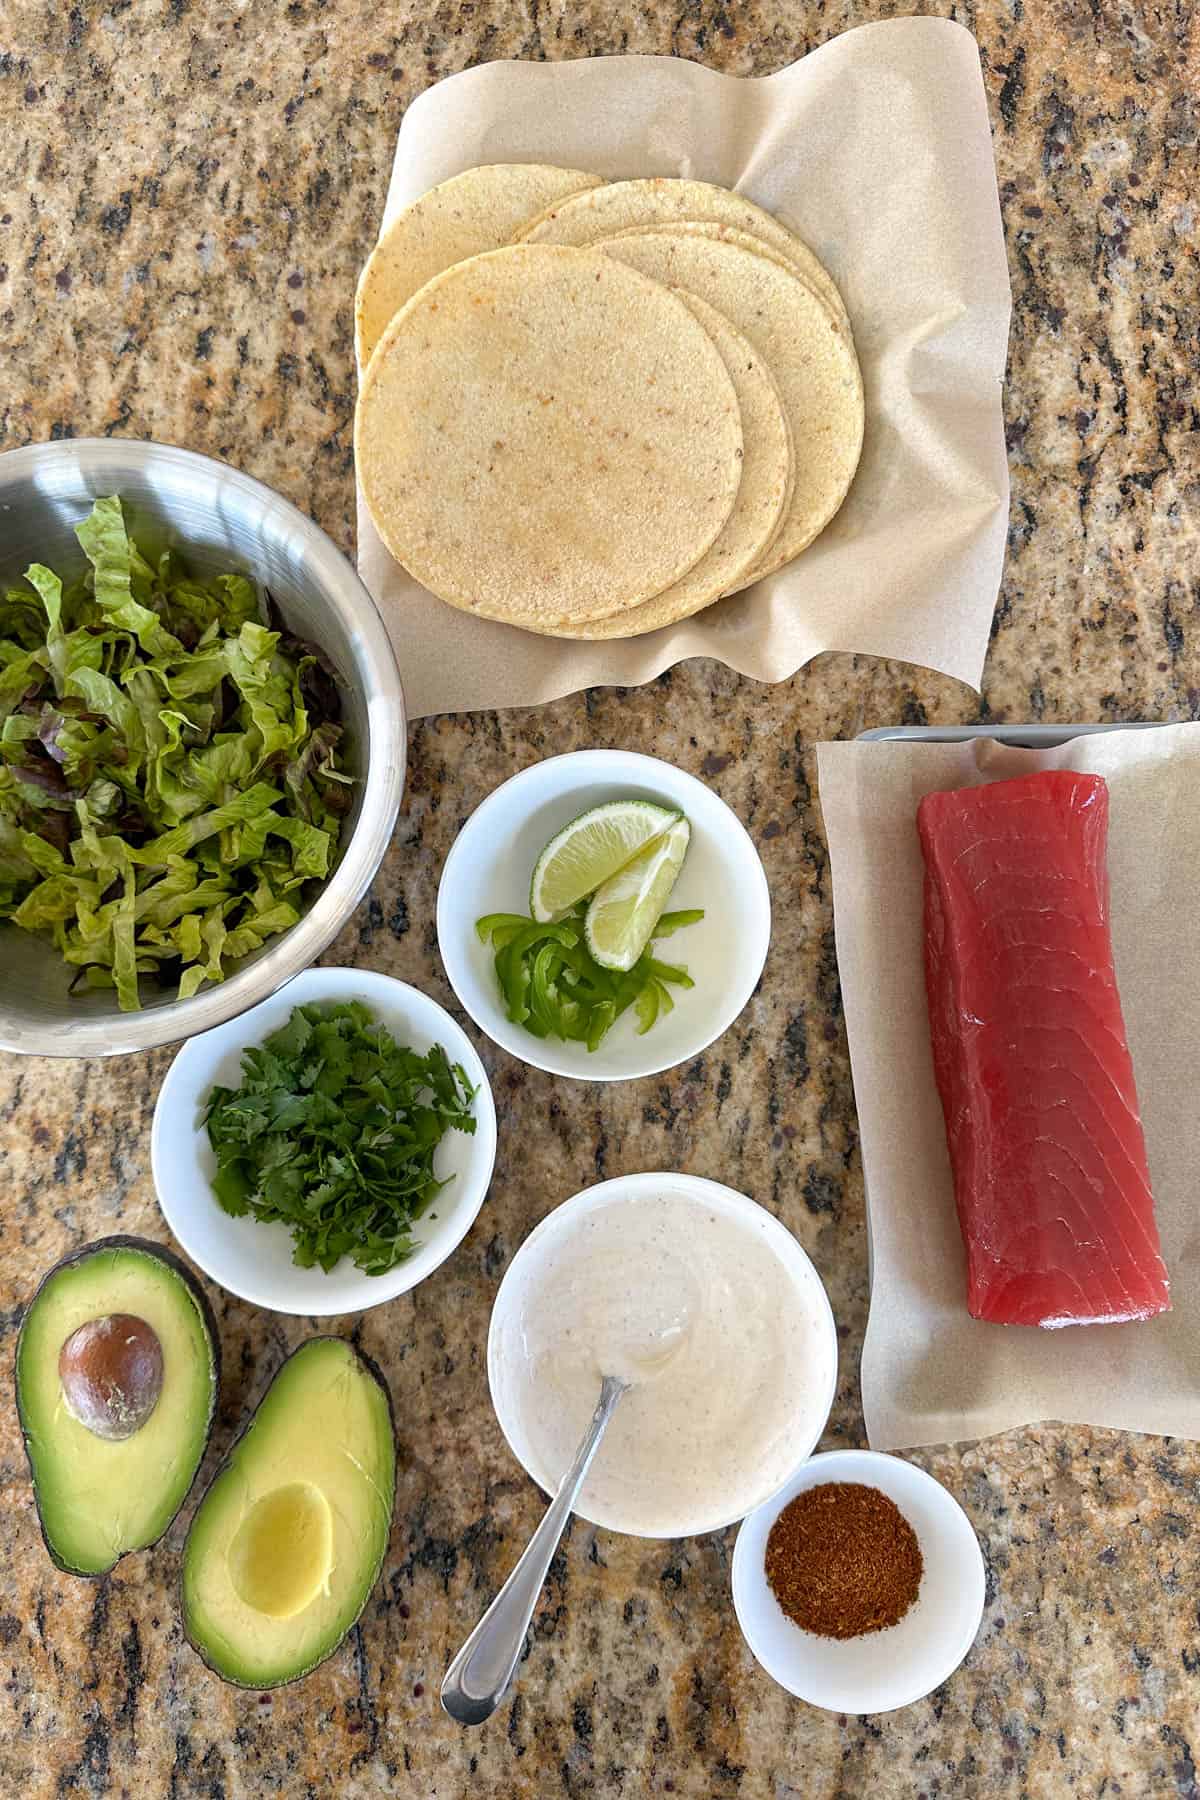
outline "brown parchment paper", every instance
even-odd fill
[[[985,97],[974,38],[949,20],[900,19],[852,30],[772,77],[740,80],[671,58],[616,57],[557,64],[500,62],[460,73],[428,90],[408,109],[399,136],[384,223],[431,186],[475,164],[506,160],[559,162],[616,178],[655,174],[701,178],[739,189],[799,231],[835,274],[852,319],[867,392],[863,462],[848,500],[828,531],[793,565],[690,621],[637,639],[588,644],[546,639],[453,610],[427,593],[390,558],[358,496],[359,569],[389,625],[411,715],[541,703],[591,684],[640,684],[685,657],[709,656],[759,680],[782,680],[822,650],[860,652],[925,664],[978,686],[1001,572],[1007,521],[1008,483],[1000,401],[1010,297]]]
[[[870,1444],[881,1449],[982,1437],[1019,1424],[1055,1420],[1190,1437],[1200,1436],[1200,951],[1200,724],[1083,737],[1052,751],[1030,752],[994,744],[840,743],[818,747],[820,798],[830,850],[837,950],[858,1111],[872,1261],[871,1313],[862,1360],[863,1403]],[[977,1322],[966,1313],[964,1258],[954,1208],[950,1166],[931,1060],[922,963],[922,863],[915,823],[917,802],[926,792],[1045,767],[1064,767],[1104,775],[1110,786],[1109,868],[1115,961],[1134,1065],[1173,1311],[1148,1322],[1047,1331]]]

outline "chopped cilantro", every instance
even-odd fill
[[[452,1064],[439,1044],[424,1055],[398,1044],[361,1002],[298,1005],[283,1027],[243,1053],[241,1088],[215,1087],[208,1098],[205,1122],[218,1165],[213,1191],[227,1213],[286,1223],[293,1233],[295,1264],[329,1270],[345,1255],[367,1274],[380,1276],[404,1260],[414,1248],[411,1227],[445,1184],[433,1172],[434,1154],[448,1128],[474,1134],[473,1090],[461,1066]]]

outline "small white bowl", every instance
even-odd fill
[[[473,1224],[489,1186],[496,1153],[496,1113],[485,1069],[465,1032],[437,1003],[413,987],[381,974],[348,967],[309,968],[264,1002],[230,1022],[190,1040],[177,1055],[160,1090],[154,1116],[151,1143],[152,1170],[161,1210],[174,1236],[193,1261],[216,1283],[243,1299],[281,1313],[322,1318],[365,1310],[409,1291],[444,1262]],[[463,1069],[475,1093],[475,1135],[450,1129],[436,1149],[434,1167],[439,1179],[453,1178],[412,1230],[416,1246],[410,1257],[382,1276],[367,1276],[345,1257],[330,1271],[300,1268],[292,1262],[292,1236],[285,1225],[226,1215],[210,1188],[217,1164],[202,1123],[207,1097],[215,1084],[238,1088],[243,1050],[257,1045],[287,1021],[293,1008],[306,1002],[362,1000],[398,1041],[424,1054],[437,1042]]]
[[[714,1181],[686,1174],[650,1172],[613,1178],[577,1193],[544,1217],[522,1244],[505,1273],[494,1301],[488,1340],[488,1378],[493,1407],[510,1450],[529,1475],[547,1494],[555,1490],[564,1470],[543,1467],[528,1430],[528,1409],[522,1407],[518,1382],[510,1380],[503,1345],[514,1317],[519,1321],[529,1282],[536,1278],[545,1260],[585,1226],[595,1210],[669,1193],[699,1202],[707,1209],[734,1221],[747,1238],[767,1244],[793,1285],[795,1309],[807,1319],[811,1349],[811,1382],[806,1392],[795,1395],[791,1452],[799,1459],[807,1456],[825,1428],[836,1390],[838,1359],[837,1327],[820,1275],[797,1239],[769,1211],[745,1195]],[[689,1517],[666,1517],[655,1531],[633,1528],[620,1516],[588,1502],[586,1484],[574,1512],[591,1523],[630,1536],[670,1539],[721,1531],[741,1517],[743,1511],[695,1508]],[[779,1479],[778,1466],[763,1472],[746,1504],[755,1505]]]
[[[703,782],[663,761],[631,752],[609,749],[574,753],[544,760],[506,781],[480,805],[457,836],[443,867],[437,902],[438,943],[449,980],[467,1013],[492,1040],[528,1065],[575,1079],[610,1081],[639,1078],[662,1072],[699,1054],[727,1030],[746,1005],[761,975],[770,938],[770,901],[764,870],[751,838],[730,808]],[[632,1009],[619,1019],[594,1053],[581,1043],[538,1038],[508,1020],[494,972],[492,949],[480,942],[474,926],[479,916],[499,910],[527,914],[532,871],[541,850],[564,825],[596,804],[627,797],[659,801],[683,810],[693,827],[688,853],[668,909],[704,908],[705,919],[661,943],[661,959],[685,965],[696,983],[692,990],[671,987],[674,1011],[659,1019],[645,1036],[638,1036]]]
[[[850,1714],[880,1713],[915,1703],[947,1679],[967,1656],[981,1623],[985,1592],[984,1562],[976,1534],[962,1507],[930,1474],[898,1457],[851,1448],[817,1455],[804,1464],[780,1491],[746,1518],[736,1541],[732,1573],[733,1602],[746,1643],[762,1667],[788,1692],[820,1708]],[[925,1567],[917,1600],[897,1626],[848,1640],[835,1640],[806,1633],[785,1616],[766,1580],[764,1562],[769,1531],[782,1510],[799,1492],[834,1481],[871,1485],[892,1499],[918,1536]]]

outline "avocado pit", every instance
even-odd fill
[[[94,1435],[109,1441],[124,1441],[144,1427],[158,1403],[163,1387],[163,1351],[155,1330],[143,1319],[120,1311],[85,1321],[68,1336],[60,1351],[58,1367],[64,1403],[72,1417]]]

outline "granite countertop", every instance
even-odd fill
[[[528,1230],[551,1206],[598,1175],[675,1166],[720,1177],[771,1205],[804,1242],[827,1281],[843,1341],[842,1377],[825,1445],[863,1442],[856,1372],[868,1301],[861,1180],[812,745],[880,723],[972,720],[981,703],[956,683],[896,665],[830,656],[772,690],[696,662],[635,693],[597,691],[534,711],[429,720],[414,728],[405,814],[374,888],[330,956],[396,974],[450,1000],[433,939],[435,878],[459,824],[498,781],[545,754],[609,743],[657,752],[705,776],[749,824],[777,898],[774,942],[760,993],[712,1052],[670,1075],[620,1088],[562,1085],[486,1048],[502,1124],[496,1181],[480,1221],[450,1263],[409,1297],[343,1325],[389,1374],[402,1446],[394,1530],[384,1578],[345,1647],[311,1679],[269,1697],[223,1687],[182,1643],[175,1588],[185,1511],[165,1542],[95,1585],[57,1574],[42,1551],[12,1404],[0,1404],[0,1788],[6,1794],[232,1796],[759,1796],[1196,1794],[1200,1682],[1196,1531],[1200,1451],[1184,1443],[1048,1425],[972,1446],[915,1453],[967,1506],[991,1571],[984,1628],[963,1670],[927,1700],[887,1718],[827,1716],[790,1699],[755,1667],[736,1629],[727,1595],[733,1533],[677,1544],[642,1544],[576,1524],[553,1568],[516,1695],[488,1728],[464,1735],[441,1717],[435,1693],[446,1658],[511,1564],[542,1504],[505,1449],[488,1402],[481,1347],[497,1279]],[[278,487],[352,549],[352,285],[380,218],[396,129],[407,102],[438,77],[487,58],[669,51],[735,73],[765,73],[891,6],[851,0],[811,6],[446,0],[396,5],[135,0],[54,9],[15,0],[0,61],[0,446],[74,434],[152,435],[230,459]],[[1191,718],[1200,714],[1196,369],[1199,17],[1139,0],[985,0],[952,10],[978,35],[990,103],[1015,302],[1006,411],[1013,488],[1010,548],[981,705],[985,719]],[[165,1236],[149,1177],[149,1124],[170,1051],[111,1063],[6,1062],[0,1070],[0,1321],[7,1381],[18,1321],[40,1271],[69,1247],[115,1229]],[[310,1329],[217,1295],[226,1366],[215,1443],[224,1445],[283,1356]]]

